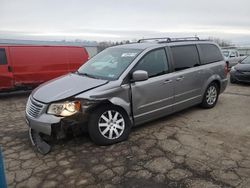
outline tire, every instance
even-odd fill
[[[219,89],[218,85],[214,82],[213,82],[209,84],[204,95],[203,100],[201,104],[201,107],[206,108],[213,108],[216,104],[218,99],[219,93]]]
[[[238,82],[233,78],[232,77],[231,75],[230,77],[230,83],[234,84]]]
[[[127,139],[129,135],[131,127],[131,123],[127,114],[124,110],[116,106],[109,105],[107,106],[102,106],[97,109],[91,113],[88,126],[88,131],[91,138],[95,144],[100,145],[108,145],[116,143],[123,141]]]

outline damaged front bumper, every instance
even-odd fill
[[[48,114],[47,111],[49,104],[42,103],[36,100],[30,96],[27,103],[26,108],[26,121],[29,127],[29,136],[32,143],[42,154],[46,154],[50,151],[51,147],[48,142],[46,138],[50,138],[48,140],[61,139],[66,137],[67,133],[71,132],[75,136],[81,134],[82,132],[86,132],[87,128],[88,128],[87,124],[89,116],[88,110],[95,106],[98,103],[95,101],[89,101],[85,100],[82,104],[82,110],[70,116],[65,116],[65,117]]]
[[[36,147],[39,152],[45,155],[46,154],[50,152],[51,148],[51,147],[48,143],[43,140],[39,133],[40,132],[38,132],[33,129],[29,128],[29,137],[32,144],[32,145]]]
[[[60,123],[61,119],[60,117],[53,116],[51,115],[43,114],[37,118],[34,118],[30,116],[30,115],[26,113],[26,121],[29,127],[29,137],[31,142],[33,146],[35,146],[40,153],[45,154],[49,153],[51,149],[51,147],[46,141],[45,142],[41,136],[41,134],[46,134],[44,135],[52,136],[52,125]]]
[[[51,149],[51,147],[48,142],[43,138],[46,137],[51,139],[49,140],[57,140],[65,138],[67,133],[70,132],[74,134],[72,135],[77,135],[87,129],[87,122],[85,122],[86,117],[85,117],[81,114],[76,115],[72,117],[58,117],[51,115],[44,114],[36,119],[31,118],[27,114],[26,116],[26,120],[29,127],[29,137],[33,146],[35,146],[40,153],[45,154],[49,153]],[[46,118],[43,116],[47,116]],[[51,119],[47,118],[50,117]],[[49,122],[51,123],[46,123]]]
[[[50,144],[43,138],[47,136],[53,140],[54,138],[58,139],[65,138],[67,130],[72,130],[73,134],[75,135],[81,131],[87,128],[87,126],[84,126],[86,119],[87,119],[86,114],[80,113],[67,117],[62,117],[49,114],[46,113],[47,108],[47,104],[41,103],[33,99],[29,98],[26,109],[26,121],[29,127],[29,137],[31,141],[32,145],[34,145],[41,154],[47,154],[51,149]]]
[[[52,133],[52,126],[53,124],[57,124],[61,122],[62,117],[58,117],[51,115],[46,114],[42,114],[42,115],[36,118],[32,118],[27,113],[26,116],[27,123],[29,127],[37,132],[42,133],[46,135],[51,135]]]

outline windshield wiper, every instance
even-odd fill
[[[96,79],[100,79],[95,76],[87,73],[82,73],[78,71],[75,72],[79,75],[85,76]]]

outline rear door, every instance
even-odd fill
[[[200,56],[200,57],[202,68],[200,76],[200,79],[204,80],[203,87],[203,93],[209,78],[213,75],[220,75],[222,79],[225,78],[225,64],[224,58],[221,53],[220,49],[216,45],[203,43],[204,44],[199,44],[197,45]],[[217,63],[219,62],[224,62],[224,63]]]
[[[13,77],[11,65],[8,57],[9,57],[8,52],[8,47],[0,47],[0,90],[5,89],[9,89],[13,88]]]
[[[169,66],[168,61],[166,55],[165,49],[161,48],[161,49],[154,50],[147,53],[139,62],[132,71],[139,70],[143,70],[147,71],[149,75],[149,79],[145,81],[136,82],[131,84],[132,94],[133,113],[136,125],[171,113],[173,109],[172,105],[174,101],[174,94],[172,78],[173,74],[169,73]]]
[[[172,46],[171,48],[173,63],[174,71],[174,90],[175,94],[174,105],[174,111],[178,111],[184,109],[197,103],[201,101],[202,95],[202,88],[204,81],[200,76],[202,73],[202,68],[200,65],[200,60],[198,52],[196,45],[181,45],[179,46]]]

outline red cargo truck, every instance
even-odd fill
[[[34,87],[44,82],[67,73],[77,70],[80,66],[88,60],[88,54],[85,48],[80,47],[68,46],[44,46],[4,45],[0,45],[0,92],[3,91],[13,90],[21,88],[29,88]]]

